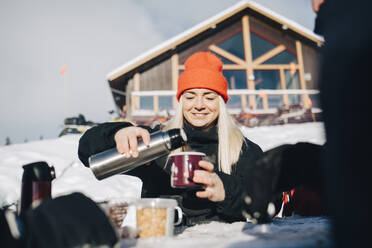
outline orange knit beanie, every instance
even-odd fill
[[[228,101],[229,97],[227,93],[228,86],[227,81],[222,72],[222,67],[223,65],[220,59],[213,54],[208,52],[197,52],[188,58],[185,63],[185,71],[179,76],[178,83],[177,97],[178,101],[180,97],[185,90],[197,88],[203,88],[212,90],[216,92],[221,95],[226,102]]]

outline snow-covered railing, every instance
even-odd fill
[[[314,94],[318,94],[319,90],[310,89],[306,90],[297,89],[277,90],[267,90],[269,89],[262,90],[258,90],[238,89],[234,89],[232,90],[228,90],[228,94],[231,96],[232,95],[259,95],[263,94],[272,95],[281,95],[285,94],[290,95],[298,95],[307,94],[309,95]],[[152,91],[132,91],[131,94],[133,96],[174,96],[176,95],[176,91],[172,90],[156,90]]]
[[[282,90],[264,89],[260,90],[238,89],[232,89],[228,91],[229,96],[241,96],[242,102],[242,107],[244,110],[246,105],[245,101],[245,97],[252,95],[257,95],[261,97],[263,101],[263,111],[273,111],[268,108],[268,95],[283,95],[283,102],[285,105],[289,105],[288,95],[296,95],[307,96],[301,100],[304,101],[304,100],[311,101],[308,95],[315,95],[319,94],[319,90],[311,89],[290,89]],[[153,113],[157,114],[159,111],[159,97],[166,97],[168,96],[173,98],[173,103],[176,103],[175,99],[176,91],[172,90],[155,90],[151,91],[131,91],[131,98],[132,114],[134,114],[140,110],[140,97],[153,97]]]

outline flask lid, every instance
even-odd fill
[[[22,182],[33,181],[52,181],[55,177],[55,170],[53,166],[49,166],[46,162],[42,161],[31,163],[23,166],[24,171],[22,179]]]
[[[175,128],[177,129],[172,129],[168,130],[168,134],[170,139],[171,149],[169,150],[173,150],[185,145],[187,141],[187,137],[186,134],[183,129]]]

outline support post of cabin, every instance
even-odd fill
[[[179,72],[179,59],[178,54],[173,54],[171,58],[171,64],[172,82],[172,90],[177,91],[178,82]],[[176,96],[173,96],[172,99],[172,103],[173,109],[176,109],[177,103],[177,101]]]
[[[285,79],[284,69],[282,68],[280,68],[280,82],[281,88],[282,90],[286,90],[286,86]],[[289,101],[288,94],[284,94],[282,95],[283,99],[283,103],[286,108],[290,107],[289,106]]]
[[[296,49],[297,55],[299,76],[300,82],[300,87],[302,90],[306,90],[306,85],[304,73],[304,67],[302,50],[302,46],[300,41],[296,40]],[[301,100],[303,105],[305,109],[309,109],[311,107],[309,103],[309,95],[307,94],[302,94],[301,96]]]
[[[252,55],[252,50],[250,34],[249,21],[247,14],[242,19],[242,29],[243,35],[244,51],[246,62],[247,67],[246,68],[246,72],[247,88],[250,90],[255,90],[255,85],[253,68]],[[250,108],[254,110],[256,109],[256,96],[254,95],[248,95],[248,102],[249,108]]]
[[[131,109],[132,114],[138,109],[140,105],[140,101],[139,96],[135,96],[131,95]],[[140,82],[140,77],[139,73],[135,73],[133,77],[133,91],[138,92],[140,88],[139,86]]]
[[[159,96],[157,95],[153,95],[153,106],[154,114],[157,115],[159,111]]]

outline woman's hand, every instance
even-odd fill
[[[132,126],[133,127],[129,127],[123,128],[116,132],[115,136],[114,137],[116,143],[116,147],[119,153],[124,154],[128,159],[132,156],[134,157],[138,157],[138,137],[141,137],[144,143],[144,144],[148,146],[150,142],[150,134],[146,129]]]
[[[205,190],[196,192],[196,196],[200,198],[207,198],[212,201],[215,202],[223,201],[225,198],[225,190],[222,181],[217,174],[212,171],[214,167],[212,163],[205,161],[199,161],[199,166],[206,170],[195,170],[193,180],[195,183],[199,183],[204,184],[204,186]]]

